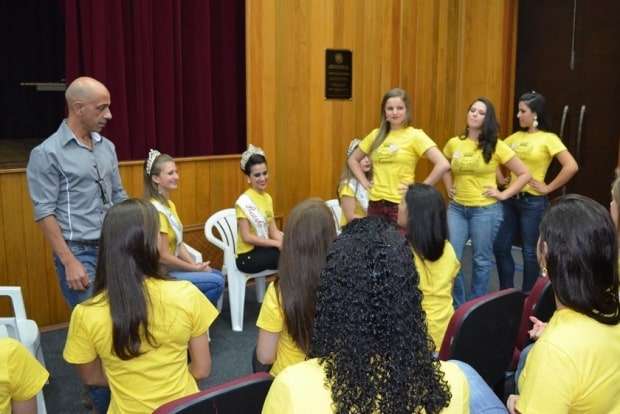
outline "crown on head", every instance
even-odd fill
[[[151,170],[154,162],[161,154],[159,151],[154,149],[150,149],[147,160],[146,165],[146,174],[149,175],[151,174]]]
[[[245,167],[247,163],[251,156],[256,155],[260,155],[265,156],[265,154],[262,148],[254,146],[250,143],[247,150],[243,152],[241,158],[240,162],[240,166],[242,171],[245,171]]]

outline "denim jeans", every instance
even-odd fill
[[[473,367],[464,362],[457,360],[450,360],[449,362],[456,364],[466,376],[469,386],[469,390],[470,400],[469,404],[470,408],[470,413],[475,414],[473,413],[491,414],[500,413],[504,414],[508,412],[506,407],[503,403],[486,383]]]
[[[77,260],[84,266],[89,278],[89,285],[87,289],[82,291],[70,289],[66,281],[65,268],[57,255],[54,255],[54,261],[61,291],[68,304],[72,309],[78,304],[91,297],[93,290],[98,252],[98,246],[79,242],[67,241],[67,245]],[[110,389],[107,387],[89,387],[89,395],[98,413],[106,413],[110,402]]]
[[[546,196],[534,196],[525,194],[502,202],[504,218],[494,245],[494,249],[500,285],[500,289],[510,288],[514,286],[514,276],[515,266],[511,251],[515,236],[519,231],[522,242],[523,266],[523,280],[522,289],[525,293],[530,291],[539,275],[539,267],[536,254],[536,248],[539,235],[539,225],[545,210],[549,203]]]
[[[502,220],[502,208],[500,203],[495,203],[488,206],[478,207],[470,207],[451,201],[448,207],[447,216],[449,231],[449,237],[458,259],[462,262],[463,252],[467,240],[471,240],[473,251],[472,281],[470,294],[467,294],[462,270],[458,273],[454,283],[453,296],[455,309],[466,301],[487,294],[491,270],[493,265],[493,244]]]
[[[211,302],[215,306],[217,306],[217,302],[222,294],[224,287],[224,277],[220,271],[214,269],[209,272],[196,272],[174,271],[169,272],[170,275],[176,279],[189,281],[197,287]]]

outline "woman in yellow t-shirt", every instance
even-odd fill
[[[544,211],[549,204],[547,195],[565,185],[578,170],[578,165],[559,137],[550,131],[550,126],[545,111],[545,99],[540,93],[528,92],[520,97],[517,116],[521,130],[506,138],[504,142],[513,149],[531,173],[532,177],[528,184],[517,194],[502,202],[504,218],[494,245],[494,249],[500,285],[500,289],[512,288],[514,284],[514,274],[515,266],[512,254],[512,245],[518,233],[522,243],[523,267],[523,279],[522,290],[527,293],[531,290],[540,272],[536,257],[536,245],[538,238],[538,227]],[[558,160],[562,167],[557,176],[546,185],[545,176],[550,164],[554,158]]]
[[[470,295],[466,291],[461,271],[455,281],[453,294],[455,306],[459,306],[467,300],[481,296],[487,293],[490,275],[493,264],[493,244],[502,220],[502,206],[497,202],[511,197],[523,188],[531,177],[525,166],[508,146],[498,138],[498,125],[492,103],[487,99],[482,97],[475,100],[468,109],[466,130],[463,135],[450,138],[444,148],[444,154],[451,162],[451,172],[446,173],[443,178],[446,189],[451,200],[448,207],[448,225],[450,233],[450,241],[455,250],[457,257],[461,262],[465,244],[470,238],[473,250],[473,270]],[[500,165],[506,167],[517,176],[504,191],[498,190],[496,183],[496,171]]]
[[[551,282],[557,309],[542,332],[530,332],[540,335],[530,350],[518,381],[520,396],[513,395],[507,400],[510,413],[620,413],[620,311],[618,269],[618,249],[617,232],[609,213],[598,202],[583,196],[571,194],[552,202],[541,220],[537,252],[540,267],[545,270]],[[535,330],[541,331],[542,326],[534,326]]]
[[[356,179],[348,164],[348,159],[359,145],[360,139],[353,139],[350,144],[347,150],[347,158],[341,174],[338,192],[342,214],[340,218],[340,227],[344,226],[349,222],[356,218],[361,218],[367,216],[368,204],[368,192]],[[360,166],[368,182],[372,180],[372,166],[369,158],[365,155],[360,162]]]
[[[378,217],[371,216],[350,222],[331,246],[316,294],[316,313],[309,359],[287,368],[276,377],[265,400],[262,414],[315,413],[459,413],[488,412],[505,407],[471,367],[455,361],[440,361],[434,358],[421,303],[422,297],[410,247],[395,226]]]
[[[283,240],[278,279],[269,285],[256,324],[259,329],[256,353],[256,358],[261,364],[273,366],[270,372],[274,376],[288,366],[303,361],[309,349],[315,312],[315,292],[318,286],[320,273],[324,266],[328,248],[336,237],[336,232],[330,210],[321,199],[309,199],[296,206],[291,212],[287,221],[287,235]]]
[[[394,223],[397,223],[398,205],[407,186],[415,181],[415,171],[419,159],[425,157],[435,165],[423,183],[434,185],[449,168],[449,164],[435,144],[421,129],[411,127],[411,111],[409,99],[405,91],[399,88],[394,88],[387,92],[383,97],[381,104],[381,119],[379,128],[374,130],[367,135],[349,157],[348,164],[359,183],[369,192],[369,203],[368,214],[384,216]],[[365,175],[361,163],[365,156],[370,157],[373,167],[373,178],[371,183]]]
[[[197,263],[188,251],[186,246],[183,242],[183,225],[177,213],[175,204],[170,199],[170,193],[178,188],[179,174],[173,158],[167,154],[162,154],[158,151],[151,149],[144,167],[144,198],[152,203],[159,213],[160,231],[158,246],[160,257],[160,261],[169,271],[170,276],[180,280],[186,280],[192,282],[213,304],[217,304],[218,300],[222,294],[224,287],[224,278],[221,272],[209,266],[209,262]]]
[[[236,264],[239,270],[248,273],[257,273],[269,269],[277,269],[283,234],[278,228],[274,218],[273,202],[271,196],[266,192],[268,181],[267,161],[263,150],[250,144],[248,148],[242,155],[240,163],[241,169],[248,178],[249,189],[244,192],[237,200],[235,204],[238,231]]]
[[[107,413],[150,413],[162,404],[199,391],[196,380],[208,377],[211,369],[208,329],[217,315],[217,310],[197,288],[187,281],[175,280],[160,272],[158,247],[159,223],[156,208],[146,200],[130,199],[112,207],[105,217],[102,228],[93,297],[73,309],[63,356],[66,361],[75,365],[84,383],[90,386],[110,386],[112,399]],[[191,361],[188,366],[188,350]]]
[[[49,377],[49,373],[39,362],[21,343],[11,338],[0,338],[0,414],[37,413],[37,395],[42,389]]]
[[[422,292],[422,307],[426,313],[429,334],[435,343],[435,351],[439,351],[449,322],[454,312],[452,300],[452,290],[455,277],[460,269],[460,265],[453,248],[448,239],[448,232],[446,212],[446,208],[442,195],[433,187],[425,184],[417,183],[409,186],[399,206],[398,224],[406,230],[407,238],[413,251],[415,265],[419,275],[419,287]]]

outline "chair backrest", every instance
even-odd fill
[[[503,382],[505,373],[511,362],[524,299],[524,295],[516,289],[507,289],[498,292],[494,292],[465,303],[456,310],[449,323],[438,357],[443,360],[454,359],[460,360],[471,365],[492,388]]]
[[[528,331],[532,328],[532,323],[529,319],[530,316],[534,316],[543,322],[547,322],[556,310],[556,306],[552,287],[549,278],[545,277],[539,277],[533,287],[530,293],[525,300],[523,306],[520,324],[515,346],[520,352],[530,341]]]
[[[208,389],[200,392],[165,404],[155,410],[153,414],[209,414],[238,413],[257,414],[261,413],[266,396],[273,380],[272,376],[265,372],[261,372],[242,377],[237,379]]]
[[[15,338],[21,342],[22,339],[18,329],[18,320],[27,320],[25,306],[20,286],[0,286],[0,296],[9,296],[13,310],[13,316],[5,317],[0,317],[0,323],[7,326],[4,328],[7,329],[10,336]]]
[[[342,210],[338,199],[332,199],[325,201],[325,203],[330,210],[334,219],[335,223],[336,230],[339,234],[340,232],[340,221],[342,214]]]
[[[204,229],[205,236],[207,240],[219,248],[224,251],[224,261],[225,265],[229,263],[229,259],[234,261],[236,255],[237,243],[237,225],[236,212],[234,208],[229,208],[218,211],[208,218],[205,224]],[[217,229],[218,235],[216,236],[213,229]]]

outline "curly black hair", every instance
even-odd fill
[[[451,394],[438,360],[433,357],[434,345],[428,334],[425,314],[421,306],[422,295],[418,287],[419,278],[414,265],[411,251],[402,235],[389,223],[378,217],[367,217],[350,223],[329,250],[326,266],[321,275],[317,296],[315,325],[309,357],[318,357],[326,376],[326,386],[330,388],[335,413],[421,413],[437,413],[449,405]]]

